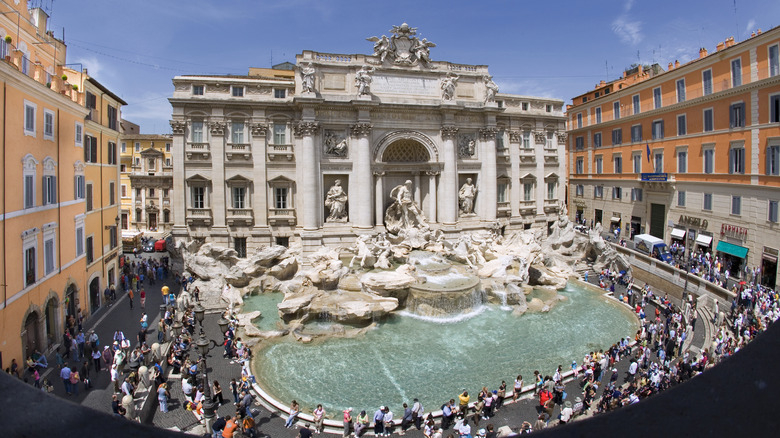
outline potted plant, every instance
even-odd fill
[[[67,75],[63,74],[61,77],[61,78],[63,81],[67,81],[68,79]]]
[[[11,44],[12,42],[12,37],[9,35],[5,37],[4,40],[7,44]]]
[[[79,88],[77,84],[73,84],[72,87],[74,91],[78,91],[78,87]]]

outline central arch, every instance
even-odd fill
[[[439,153],[435,143],[431,138],[417,131],[405,130],[400,130],[387,133],[377,142],[373,152],[373,161],[383,161],[387,152],[388,158],[401,157],[403,155],[397,155],[398,152],[413,152],[413,157],[423,158],[419,150],[414,152],[415,146],[421,146],[427,152],[428,158],[424,162],[439,162]]]

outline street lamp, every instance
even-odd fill
[[[183,325],[179,319],[175,320],[171,327],[172,331],[174,337],[178,337],[181,334]]]
[[[205,426],[207,434],[213,434],[212,426],[215,415],[215,405],[212,398],[210,385],[208,379],[206,357],[210,350],[222,345],[213,340],[207,339],[201,329],[200,335],[195,343],[201,356],[199,360],[199,367],[202,373],[201,382],[202,380],[204,401],[202,402],[204,413]]]
[[[228,326],[230,322],[226,319],[225,320],[224,315],[222,315],[218,321],[218,325],[220,328],[220,330],[223,335],[226,333]]]
[[[193,310],[195,314],[195,318],[200,325],[202,329],[203,326],[203,320],[205,315],[205,311],[206,309],[199,303],[201,302],[197,302]]]

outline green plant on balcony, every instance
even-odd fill
[[[6,36],[4,39],[5,43],[10,44],[12,43],[12,37],[10,36]]]
[[[64,74],[61,77],[61,78],[63,81],[67,81],[68,80],[68,76]]]
[[[78,87],[79,88],[77,84],[73,84],[72,87],[74,91],[78,91]]]

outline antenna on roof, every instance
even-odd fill
[[[737,5],[736,0],[733,0],[734,15],[736,32],[735,31],[736,38],[739,38],[740,33],[737,12]]]

